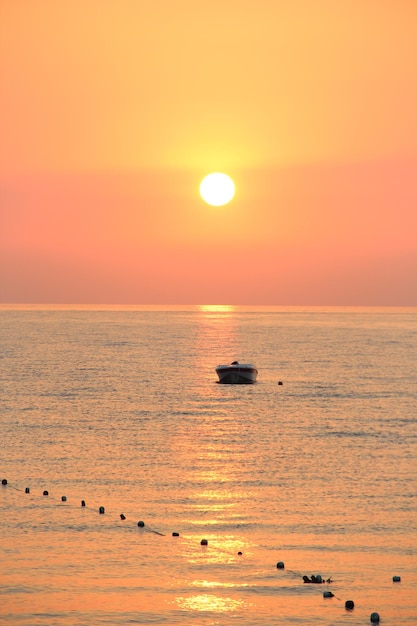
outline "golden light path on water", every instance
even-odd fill
[[[210,594],[206,595],[201,594],[188,597],[181,597],[176,600],[180,608],[190,611],[212,612],[219,613],[225,613],[238,610],[242,610],[245,606],[249,607],[250,603],[245,602],[241,600],[236,600],[229,597],[221,597]]]
[[[233,479],[235,471],[234,464],[230,457],[230,451],[223,443],[224,426],[222,417],[218,423],[214,415],[211,425],[210,441],[206,445],[203,452],[196,453],[194,463],[196,467],[195,480],[198,485],[205,485],[203,489],[194,491],[192,498],[193,524],[197,527],[205,527],[209,545],[205,548],[204,559],[207,564],[219,566],[236,561],[236,556],[244,552],[248,555],[251,551],[249,543],[232,534],[218,533],[215,529],[224,522],[228,523],[241,520],[241,504],[248,500],[248,493],[241,490],[235,485],[235,489],[231,491],[223,488]],[[226,614],[240,610],[245,613],[253,611],[253,602],[212,593],[216,590],[247,588],[249,583],[232,582],[225,580],[211,580],[199,579],[189,583],[210,593],[200,593],[187,597],[181,596],[176,599],[178,606],[183,610],[205,613],[209,612]],[[236,329],[233,319],[234,306],[229,305],[201,305],[199,309],[203,315],[199,329],[196,353],[205,357],[201,367],[207,362],[206,355],[213,349],[213,340],[220,331],[222,339],[227,351],[236,341]],[[190,565],[201,563],[201,555],[190,549],[187,558]],[[221,489],[216,489],[215,485],[221,485]]]

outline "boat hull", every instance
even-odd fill
[[[253,365],[230,365],[220,365],[215,369],[219,378],[219,383],[226,384],[252,384],[256,382],[258,371]]]

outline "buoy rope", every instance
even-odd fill
[[[3,480],[3,485],[20,492],[26,493],[30,497],[35,497],[41,499],[47,498],[49,500],[68,507],[74,507],[74,504],[70,502],[67,496],[61,495],[58,503],[55,496],[45,489],[38,493],[32,492],[29,487],[23,488],[17,486],[9,483],[7,480]],[[77,498],[80,502],[80,507],[85,510],[93,512],[99,512],[99,514],[105,514],[106,510],[104,506],[95,506],[87,505],[86,501],[78,496],[71,495],[71,500]],[[166,536],[166,534],[155,528],[149,526],[140,520],[137,524],[141,531],[151,533],[160,536]],[[237,556],[230,551],[225,550],[214,543],[210,543],[210,548],[228,556],[232,557]],[[182,544],[186,544],[195,547],[195,541],[184,537],[177,533],[173,533],[173,535],[178,537]],[[119,514],[119,519],[124,522],[128,516],[124,513]],[[203,539],[199,544],[203,546],[208,544],[207,540]],[[129,513],[129,518],[134,517],[133,513]]]
[[[56,496],[50,494],[50,492],[45,490],[41,490],[41,494],[35,494],[27,487],[24,489],[12,484],[5,480],[3,480],[3,485],[20,492],[24,492],[30,497],[48,498],[49,500],[56,501]],[[106,510],[104,506],[95,506],[87,505],[86,501],[78,496],[72,496],[72,499],[79,498],[81,508],[85,510],[98,512],[104,515]],[[140,520],[137,524],[141,531],[148,532],[160,536],[166,536],[166,534],[154,528],[149,526]],[[230,557],[236,557],[235,553],[220,547],[210,541],[210,548]],[[195,545],[195,541],[173,532],[178,537],[182,544],[187,544],[194,547]],[[75,506],[68,500],[67,496],[61,496],[59,502],[59,503],[69,507]],[[286,572],[294,575],[299,578],[302,578],[302,573],[287,569]],[[119,518],[124,522],[128,516],[124,513],[119,514]],[[204,546],[209,544],[204,538],[199,544]],[[130,512],[129,517],[135,517]]]
[[[311,579],[307,576],[293,570],[285,569],[283,562],[280,562],[280,567],[278,569],[282,570],[299,578],[304,578],[304,583],[318,584],[329,583],[333,582],[331,576],[326,580],[312,580],[313,576],[311,574]],[[148,526],[142,521],[138,521],[137,526],[143,531],[149,532],[159,536],[166,536],[165,533]],[[7,487],[25,493],[29,496],[34,496],[29,487],[23,489],[12,484],[9,484],[7,480],[3,479],[1,483],[3,487]],[[105,513],[105,506],[96,507],[88,506],[83,498],[80,502],[80,507],[92,511],[97,511],[101,514]],[[184,537],[180,537],[179,533],[173,531],[172,536],[179,537],[181,542],[189,545],[195,547],[195,542],[190,539]],[[210,542],[210,548],[215,550],[228,556],[235,556],[235,554],[221,548]],[[371,623],[379,623],[379,614],[375,612],[371,615]],[[66,506],[73,506],[68,501],[67,497],[62,494],[60,502]],[[349,600],[344,604],[347,611],[353,609],[354,603]],[[41,497],[44,498],[55,499],[50,497],[49,491],[44,490]],[[203,538],[200,542],[200,546],[208,546],[208,540]],[[127,519],[124,513],[120,513],[118,518],[123,521]],[[339,601],[343,601],[333,593],[330,597],[334,597]],[[400,576],[394,576],[393,581],[401,580]],[[243,553],[237,552],[240,556]],[[318,575],[313,578],[318,578]]]
[[[3,484],[17,491],[26,493],[30,497],[48,498],[49,500],[56,501],[56,496],[51,495],[49,491],[43,490],[41,495],[32,493],[28,487],[23,489],[5,481]],[[166,536],[166,534],[154,528],[149,526],[142,521],[136,522],[141,531],[151,533],[160,536]],[[104,506],[94,506],[88,505],[84,499],[80,499],[80,505],[84,510],[98,512],[104,515],[106,510]],[[230,557],[235,557],[236,553],[230,551],[220,547],[214,543],[210,541],[210,549]],[[183,545],[187,545],[191,548],[195,548],[195,540],[182,536],[178,533],[172,533]],[[75,506],[69,502],[67,496],[61,496],[59,503],[63,504],[68,507]],[[298,578],[302,578],[302,574],[297,571],[286,569],[286,573],[294,576]],[[119,519],[124,522],[128,516],[121,512]],[[208,546],[208,541],[204,539],[200,541],[200,546]],[[130,512],[129,518],[134,517]],[[238,555],[243,555],[239,551]],[[73,499],[78,496],[72,496]]]
[[[8,487],[20,492],[24,492],[30,497],[48,498],[49,500],[56,501],[56,496],[52,495],[49,491],[41,490],[41,494],[35,494],[27,487],[23,489],[12,484],[7,481],[3,481],[3,484]],[[79,498],[81,508],[93,512],[98,512],[104,515],[106,510],[104,506],[95,506],[87,505],[86,501],[78,496],[72,496],[72,499]],[[166,536],[166,534],[154,528],[149,526],[140,520],[137,524],[141,531],[142,531],[154,534],[158,536]],[[214,543],[210,541],[210,548],[230,557],[236,557],[235,553],[220,547]],[[187,544],[191,547],[195,547],[195,541],[175,533],[178,537],[182,544]],[[61,496],[59,502],[59,503],[69,507],[75,506],[68,500],[67,496]],[[302,578],[302,573],[287,569],[286,572],[294,575],[297,577]],[[128,516],[124,513],[119,514],[119,518],[124,522]],[[203,546],[208,545],[208,541],[203,539],[199,544]],[[131,512],[128,517],[135,517]]]
[[[41,489],[40,493],[35,493],[28,487],[24,488],[18,487],[4,480],[3,485],[16,491],[24,493],[29,497],[43,499],[47,499],[58,504],[62,504],[70,508],[75,507],[74,503],[69,501],[68,497],[64,495],[60,496],[59,501],[56,500],[57,496],[52,494],[49,490]],[[106,509],[102,506],[98,506],[87,505],[86,500],[78,496],[72,495],[71,499],[73,500],[77,498],[80,503],[79,508],[93,512],[105,513]],[[161,536],[165,536],[165,534],[154,528],[144,525],[142,530]],[[128,517],[123,514],[123,521]],[[134,517],[132,513],[130,517]],[[121,516],[119,515],[119,520]]]

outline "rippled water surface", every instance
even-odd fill
[[[152,624],[243,625],[357,625],[370,623],[370,614],[378,611],[383,625],[417,624],[417,309],[283,309],[208,307],[93,309],[0,310],[1,356],[1,474],[7,485],[0,486],[0,624],[46,626]],[[260,373],[256,385],[219,385],[213,367],[234,360],[256,363]],[[332,582],[321,585],[303,583],[302,575],[320,574]],[[345,601],[354,600],[354,611],[346,611]],[[325,599],[322,592],[331,590],[334,596]]]

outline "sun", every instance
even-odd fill
[[[221,206],[226,204],[231,201],[235,193],[235,186],[233,181],[227,174],[216,172],[207,175],[201,182],[200,187],[200,195],[206,203],[212,206]]]

